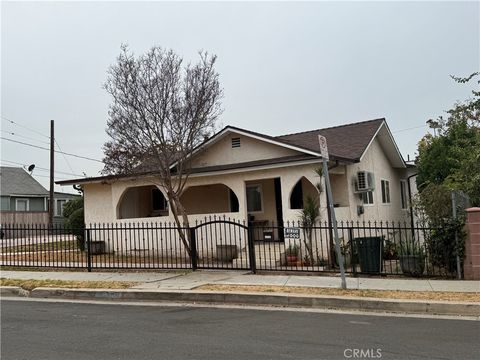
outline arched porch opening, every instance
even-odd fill
[[[188,215],[202,214],[215,214],[239,212],[239,201],[234,191],[227,186],[221,183],[217,184],[196,186],[192,186],[186,189],[180,198],[180,200]]]
[[[168,202],[160,189],[154,185],[150,185],[148,186],[139,186],[127,188],[122,195],[117,206],[117,219],[123,219],[140,218],[153,217],[168,216]]]
[[[305,201],[309,196],[314,198],[320,196],[317,187],[312,184],[306,177],[301,177],[292,189],[290,197],[290,209],[303,209],[303,204],[304,206]]]

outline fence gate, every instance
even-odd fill
[[[238,222],[222,220],[214,220],[201,223],[191,229],[191,238],[192,250],[198,255],[192,260],[193,269],[220,269],[251,270],[255,271],[255,259],[253,253],[253,245],[250,234],[249,228],[245,225]]]

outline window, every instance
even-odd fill
[[[263,202],[262,189],[261,185],[257,184],[259,185],[247,185],[246,189],[247,199],[247,210],[249,213],[256,212],[262,212],[263,210]]]
[[[405,180],[401,180],[400,182],[401,196],[401,205],[402,209],[407,209],[407,183]]]
[[[373,205],[374,203],[373,191],[369,190],[371,191],[364,192],[361,194],[364,206],[365,205]]]
[[[29,211],[29,200],[27,199],[16,199],[16,208],[15,206],[16,211]]]
[[[390,190],[389,181],[387,180],[381,180],[382,199],[382,203],[385,204],[390,204]]]
[[[168,204],[163,194],[159,189],[155,188],[153,189],[152,190],[152,210],[163,211],[168,210]]]
[[[55,209],[55,215],[58,216],[63,216],[63,212],[64,206],[66,202],[66,200],[62,199],[57,199],[55,203],[56,208]]]

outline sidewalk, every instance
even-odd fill
[[[52,272],[30,271],[0,271],[0,277],[11,279],[54,280],[77,281],[129,281],[139,283],[131,289],[146,290],[192,290],[203,285],[267,285],[291,287],[340,288],[340,277],[322,276],[278,275],[253,275],[248,272],[236,271],[216,271],[176,272],[159,272],[149,273],[141,272],[137,273],[131,272]],[[448,280],[414,279],[382,278],[359,278],[347,277],[347,289],[374,290],[425,291],[460,292],[479,293],[480,299],[480,281]]]

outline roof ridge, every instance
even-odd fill
[[[378,118],[374,119],[345,124],[339,125],[323,128],[316,129],[293,133],[284,134],[275,136],[275,138],[283,137],[288,136],[302,134],[320,131],[322,130],[326,130],[344,127],[355,125],[372,122],[381,120],[386,122],[385,118]]]
[[[2,165],[1,167],[0,165],[0,169],[3,168],[7,168],[20,169],[24,170],[24,168],[19,166],[6,166]]]

